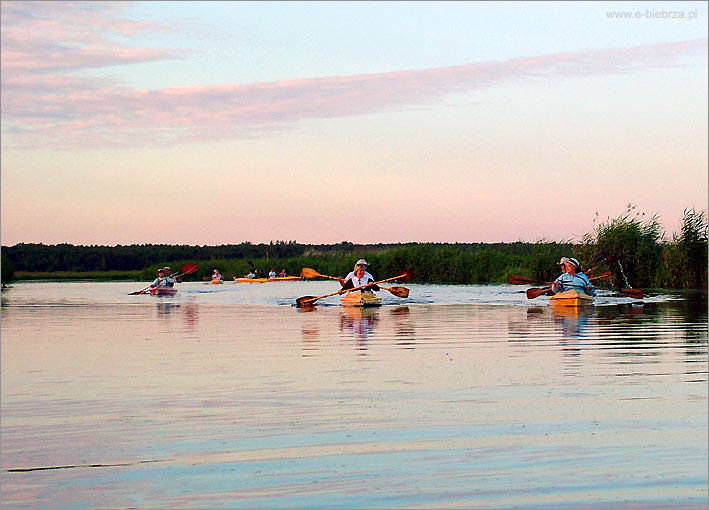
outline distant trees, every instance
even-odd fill
[[[14,266],[8,257],[3,253],[0,260],[1,284],[4,286],[10,283],[14,276]]]
[[[587,267],[599,252],[610,256],[598,265],[616,272],[615,282],[621,284],[626,276],[633,287],[707,288],[707,215],[705,211],[685,210],[680,232],[667,242],[657,217],[636,213],[630,205],[625,214],[598,224],[579,244],[538,241],[534,243],[410,243],[357,245],[346,241],[331,245],[300,244],[293,241],[272,241],[268,244],[243,243],[236,245],[203,246],[169,245],[90,246],[23,244],[2,248],[2,277],[5,284],[15,272],[84,272],[139,271],[142,279],[152,279],[158,266],[168,264],[177,269],[190,260],[201,268],[192,278],[208,277],[216,267],[227,277],[244,275],[254,266],[265,273],[272,267],[296,276],[302,267],[311,267],[324,274],[344,277],[357,259],[363,257],[369,261],[376,277],[389,277],[407,269],[413,270],[417,281],[424,283],[474,283],[505,282],[507,274],[522,274],[540,281],[548,281],[558,276],[560,256],[575,256]]]

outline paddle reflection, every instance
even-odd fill
[[[394,326],[394,333],[397,338],[396,345],[408,349],[414,349],[416,344],[414,323],[408,306],[401,306],[391,310],[390,315],[393,320]]]

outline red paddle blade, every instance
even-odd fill
[[[408,281],[414,278],[414,274],[412,270],[408,269],[407,268],[404,272],[402,277],[398,279],[405,281]]]
[[[198,268],[195,264],[190,262],[182,267],[179,271],[184,274],[188,273],[191,273],[197,270],[198,270]]]
[[[644,297],[644,293],[639,289],[635,289],[630,288],[626,289],[621,289],[620,292],[622,295],[636,299],[641,299]]]
[[[509,284],[528,285],[528,284],[537,283],[536,281],[524,276],[520,275],[508,274],[507,280]]]

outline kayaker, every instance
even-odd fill
[[[222,281],[222,276],[217,269],[215,269],[212,276],[212,280]]]
[[[594,297],[596,293],[592,284],[586,275],[581,270],[581,265],[577,259],[573,258],[568,258],[563,264],[563,271],[561,275],[556,279],[552,285],[552,289],[555,294],[561,292],[572,289],[578,289],[582,290],[587,294]]]
[[[368,272],[366,270],[369,265],[365,259],[359,259],[356,263],[352,272],[351,272],[343,279],[339,280],[343,288],[338,292],[341,294],[352,288],[359,287],[375,281],[373,276]],[[379,286],[373,285],[359,291],[364,292],[371,292],[380,290]]]
[[[247,278],[252,279],[256,278],[256,275],[253,269],[251,269],[249,273],[246,276]]]
[[[287,273],[284,267],[278,274],[279,277],[287,277]]]
[[[271,268],[270,272],[268,273],[268,277],[271,278],[275,278],[277,275],[275,268]]]
[[[157,278],[153,281],[152,286],[155,287],[163,287],[167,286],[167,282],[165,277],[165,273],[163,269],[158,269],[157,272]]]
[[[163,270],[164,272],[164,276],[166,284],[169,287],[174,287],[176,281],[175,277],[171,274],[171,270],[170,267],[166,266]]]
[[[569,260],[568,258],[564,256],[565,257],[561,257],[559,264],[560,265],[562,274],[566,273],[565,263]],[[548,290],[545,295],[550,296],[552,296],[556,293],[552,290]]]

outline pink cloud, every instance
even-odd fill
[[[181,87],[158,90],[133,90],[105,79],[88,78],[72,72],[93,67],[135,63],[175,57],[171,52],[121,45],[105,34],[126,36],[157,27],[148,23],[135,23],[119,18],[121,4],[85,2],[74,3],[11,2],[2,4],[2,110],[4,142],[18,146],[55,145],[139,145],[157,139],[164,143],[189,140],[226,139],[254,136],[269,130],[286,128],[299,120],[360,115],[434,103],[451,92],[475,89],[522,80],[602,75],[683,64],[687,56],[706,55],[706,39],[648,46],[545,55],[497,62],[486,62],[423,70],[410,70],[363,75],[287,80],[269,83],[229,84],[206,87]],[[32,5],[31,13],[22,8],[28,4]]]

